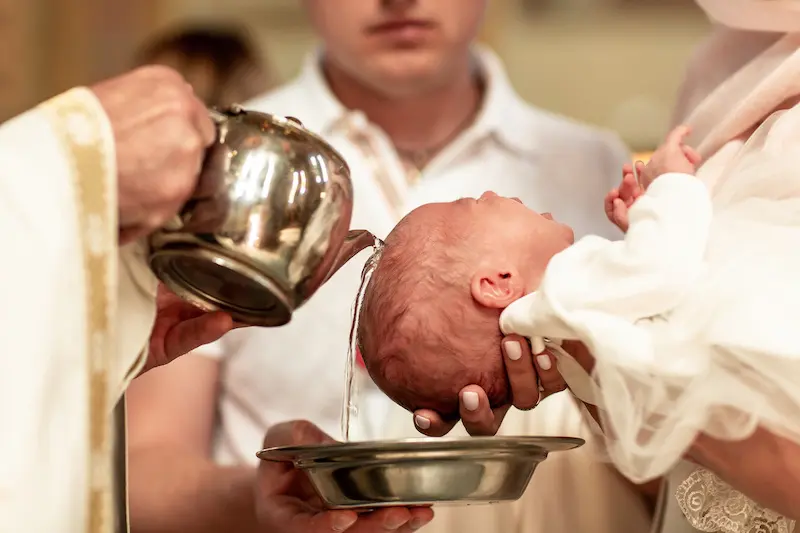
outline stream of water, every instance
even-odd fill
[[[341,416],[341,429],[343,438],[346,443],[350,440],[351,429],[358,419],[358,407],[356,401],[358,397],[357,384],[355,377],[358,343],[357,333],[360,311],[366,289],[370,278],[378,263],[384,244],[380,239],[375,238],[374,251],[367,261],[362,271],[361,280],[357,297],[353,310],[345,371],[345,388]]]

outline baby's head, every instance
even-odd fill
[[[501,311],[512,302],[536,288],[551,257],[574,241],[571,229],[527,208],[518,200],[486,193],[479,199],[465,198],[454,202],[423,205],[406,216],[389,235],[365,293],[357,332],[360,351],[367,368],[374,381],[391,399],[410,411],[423,408],[435,410],[448,419],[458,418],[458,392],[465,386],[476,383],[485,390],[493,407],[509,404],[510,392],[500,348],[501,338],[498,322]]]

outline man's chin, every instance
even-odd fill
[[[414,51],[408,53],[394,52],[381,58],[380,62],[376,65],[374,79],[380,80],[378,84],[381,91],[395,98],[411,97],[420,95],[435,89],[443,84],[442,70],[437,60],[429,54]]]

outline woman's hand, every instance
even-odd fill
[[[490,436],[496,434],[505,415],[512,405],[521,410],[529,410],[535,407],[541,400],[550,395],[564,390],[566,385],[557,368],[554,356],[545,349],[537,355],[532,354],[531,347],[526,339],[518,335],[509,335],[503,339],[502,346],[503,359],[511,387],[512,395],[512,404],[491,410],[485,390],[476,385],[469,385],[460,391],[460,417],[469,434],[475,436]],[[423,409],[414,412],[414,424],[420,432],[426,435],[436,437],[445,436],[458,422],[445,422],[437,412]]]

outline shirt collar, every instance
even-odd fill
[[[485,85],[485,92],[481,110],[469,131],[470,134],[478,136],[490,136],[508,149],[524,153],[534,153],[536,144],[531,137],[531,116],[530,107],[516,92],[510,82],[502,62],[493,51],[477,44],[474,48],[474,54],[482,74]]]
[[[502,63],[495,53],[483,46],[475,45],[473,49],[473,55],[481,72],[485,86],[484,100],[475,121],[465,134],[474,139],[490,137],[509,149],[526,153],[535,151],[535,144],[529,136],[522,133],[530,130],[529,107],[513,89]],[[321,65],[323,50],[318,49],[307,56],[297,82],[304,92],[311,109],[315,109],[313,115],[304,117],[303,123],[313,131],[324,132],[328,131],[343,121],[348,121],[356,127],[365,127],[367,123],[366,115],[359,110],[347,109],[332,92],[325,77]]]

